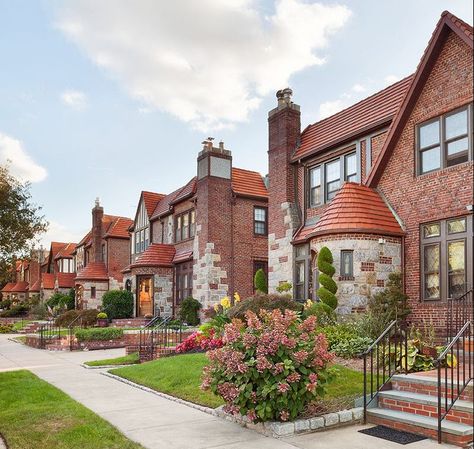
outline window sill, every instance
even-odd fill
[[[353,276],[339,276],[338,279],[340,281],[354,281],[355,279],[355,277]]]
[[[437,175],[441,173],[443,174],[445,173],[449,173],[450,171],[454,171],[459,169],[459,167],[468,166],[474,163],[470,160],[465,162],[464,162],[448,167],[441,168],[429,171],[430,172],[422,173],[418,173],[415,177],[416,179],[425,178],[429,178]]]

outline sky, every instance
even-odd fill
[[[42,245],[49,246],[50,241],[78,242],[91,226],[91,210],[98,196],[106,214],[134,217],[141,190],[169,193],[187,182],[196,172],[196,158],[205,138],[212,136],[232,151],[234,166],[267,173],[267,114],[276,104],[275,91],[288,86],[293,89],[293,101],[301,106],[303,128],[342,109],[410,74],[415,70],[442,11],[447,9],[472,25],[471,0],[348,0],[319,2],[308,0],[176,0],[172,2],[149,0],[36,0],[0,0],[0,164],[9,163],[13,174],[30,183],[34,202],[39,205],[50,224],[49,231],[41,237]]]

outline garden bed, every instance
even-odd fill
[[[110,424],[56,388],[25,370],[0,373],[0,403],[5,405],[0,408],[1,431],[9,449],[22,449],[32,447],[46,449],[80,449],[84,448],[105,449],[113,448],[128,449],[138,449],[143,447],[129,440]]]

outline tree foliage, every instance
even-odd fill
[[[0,286],[9,280],[11,263],[16,258],[25,256],[34,242],[36,236],[46,231],[47,227],[47,222],[40,212],[41,208],[33,203],[29,183],[22,182],[14,177],[10,172],[7,165],[0,165]]]

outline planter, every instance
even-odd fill
[[[108,327],[109,323],[107,318],[103,318],[101,319],[97,319],[97,326],[100,327],[105,328],[103,327]]]
[[[436,359],[437,357],[438,352],[436,347],[435,347],[424,345],[421,350],[421,353],[426,356]]]

